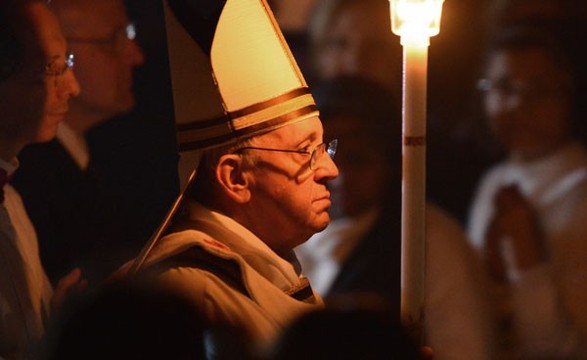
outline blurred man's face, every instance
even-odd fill
[[[76,57],[76,65],[74,71],[82,87],[82,93],[72,104],[72,110],[84,114],[89,114],[98,119],[104,120],[128,111],[132,109],[135,103],[132,87],[132,73],[134,68],[142,64],[144,60],[142,51],[133,39],[132,28],[128,28],[129,22],[123,2],[118,0],[83,1],[75,2],[66,0],[54,1],[54,5],[67,38],[69,47]]]
[[[71,96],[76,96],[79,92],[79,86],[72,72],[66,66],[66,42],[55,16],[44,3],[34,3],[27,7],[26,13],[29,20],[31,31],[28,35],[26,54],[26,59],[23,63],[23,69],[0,85],[0,106],[2,110],[2,123],[0,127],[1,135],[19,143],[19,147],[35,142],[42,142],[51,140],[55,136],[58,123],[63,120],[68,108],[68,102]]]
[[[571,100],[568,75],[555,64],[553,60],[542,51],[537,49],[525,49],[527,50],[507,51],[496,53],[491,57],[486,76],[494,86],[485,93],[485,109],[490,121],[491,128],[499,141],[511,152],[527,159],[531,159],[543,156],[566,142],[570,138]]]
[[[340,171],[340,176],[332,182],[332,195],[333,199],[332,212],[337,216],[358,216],[369,210],[383,206],[383,202],[387,200],[386,194],[388,193],[391,182],[391,170],[392,166],[379,149],[382,145],[374,144],[373,140],[360,124],[363,120],[350,117],[340,116],[332,118],[325,122],[325,131],[331,136],[338,139],[342,145],[337,152],[336,163]]]
[[[329,78],[339,75],[358,75],[365,76],[389,87],[395,91],[399,91],[401,84],[401,68],[402,50],[399,42],[391,32],[388,1],[382,1],[378,3],[357,1],[342,7],[334,16],[325,32],[324,38],[318,46],[315,61],[319,78]]]

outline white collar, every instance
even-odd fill
[[[522,162],[514,160],[510,160],[507,164],[502,179],[502,185],[517,184],[524,195],[530,198],[535,202],[543,203],[547,202],[554,196],[551,192],[559,193],[562,188],[568,189],[570,183],[575,184],[581,180],[581,174],[587,166],[587,150],[580,144],[574,142],[543,158],[532,162]],[[566,180],[568,178],[573,180]]]
[[[78,134],[70,127],[63,122],[61,122],[58,126],[56,137],[73,159],[78,166],[83,170],[87,169],[90,159],[87,143],[83,135]]]
[[[4,169],[9,177],[11,175],[19,168],[19,163],[17,158],[16,157],[11,160],[12,161],[7,161],[3,159],[0,159],[0,168]]]
[[[253,233],[230,217],[209,209],[199,203],[189,200],[188,205],[190,219],[198,223],[197,229],[220,241],[234,252],[241,256],[249,265],[266,278],[269,279],[279,287],[284,289],[299,281],[299,268],[296,268],[297,264],[297,259],[284,259],[276,254],[273,250]]]

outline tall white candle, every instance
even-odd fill
[[[426,138],[427,70],[429,38],[438,34],[443,0],[390,0],[392,27],[393,32],[401,37],[401,43],[403,47],[403,86],[402,109],[403,134],[402,209],[402,236],[401,299],[401,318],[404,325],[420,344],[424,336],[423,326],[424,320],[426,252],[425,240],[426,236],[425,220],[426,206],[426,161]]]
[[[424,313],[425,253],[425,239],[426,165],[425,161],[426,151],[426,107],[427,75],[427,45],[413,44],[404,44],[403,102],[402,106],[403,128],[403,146],[402,197],[402,255],[401,288],[401,320],[417,337],[422,334],[422,325]]]

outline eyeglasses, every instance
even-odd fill
[[[61,87],[66,71],[74,67],[74,55],[70,53],[66,55],[65,60],[63,63],[57,61],[53,61],[45,65],[44,69],[40,72],[46,77],[50,77],[54,79],[54,86],[57,88]]]
[[[66,55],[65,62],[60,64],[59,62],[53,61],[46,65],[45,66],[44,71],[44,75],[56,77],[63,75],[68,69],[72,69],[74,66],[74,55],[70,53]]]
[[[326,152],[332,159],[336,153],[338,143],[338,139],[334,139],[327,144],[323,143],[317,146],[313,151],[303,150],[298,150],[276,149],[271,148],[251,147],[243,147],[236,150],[235,153],[245,150],[255,150],[270,151],[290,153],[294,153],[305,154],[310,155],[310,169],[315,170],[318,162]]]
[[[129,23],[123,27],[119,29],[109,36],[105,37],[67,37],[67,41],[71,43],[87,43],[96,45],[109,46],[116,49],[121,49],[124,41],[128,40],[133,41],[136,37],[136,28],[134,23]]]
[[[522,81],[511,79],[503,79],[493,80],[484,78],[477,81],[477,89],[485,93],[493,93],[505,96],[519,95],[524,96],[530,99],[539,99],[546,96],[560,94],[564,91],[565,87],[562,85],[539,83],[527,83]]]

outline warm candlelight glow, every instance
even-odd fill
[[[423,340],[423,326],[425,295],[426,241],[426,163],[426,117],[427,61],[429,38],[439,33],[442,5],[444,0],[390,0],[390,7],[393,32],[401,37],[403,48],[403,95],[402,99],[403,129],[403,138],[402,155],[403,159],[402,182],[402,257],[401,290],[401,316],[402,322],[419,343]]]
[[[423,42],[428,46],[429,37],[437,35],[440,29],[440,22],[442,7],[444,0],[390,0],[390,5],[392,28],[394,34],[401,36],[403,45],[406,41],[410,42],[415,41]]]

